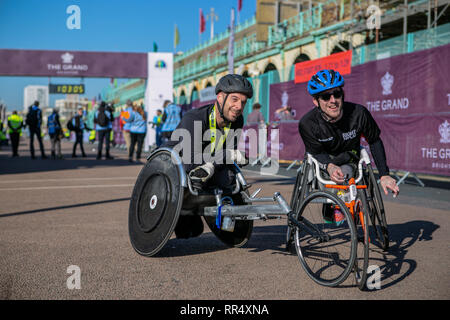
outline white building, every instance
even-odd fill
[[[26,112],[29,106],[32,105],[35,101],[39,101],[40,105],[38,105],[42,108],[45,108],[49,106],[49,91],[48,86],[34,85],[29,85],[24,88],[24,111]]]
[[[66,99],[59,99],[55,100],[55,108],[59,108],[59,112],[60,118],[65,119],[69,119],[74,115],[76,114],[78,108],[81,107],[87,107],[89,103],[89,99],[85,98],[80,98],[79,95],[74,94],[72,95],[66,95]]]

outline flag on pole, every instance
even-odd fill
[[[205,26],[206,24],[202,9],[200,7],[200,20],[199,33],[202,34],[205,30]]]
[[[242,9],[242,0],[238,0],[237,18],[237,23],[239,26],[240,22],[240,12]]]
[[[153,52],[157,52],[158,51],[158,47],[156,43],[157,42],[153,42]]]
[[[176,24],[175,23],[174,38],[174,51],[179,43],[179,32]]]
[[[227,53],[228,59],[228,70],[229,74],[234,74],[234,41],[235,36],[234,31],[235,33],[235,10],[233,7],[231,10],[230,36],[229,38],[228,51],[228,55]]]

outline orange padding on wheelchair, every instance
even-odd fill
[[[341,189],[346,190],[351,186],[345,185],[334,185],[326,184],[325,187],[328,188]],[[365,189],[368,187],[365,185],[359,185],[355,187],[358,189]]]

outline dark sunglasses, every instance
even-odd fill
[[[332,95],[337,99],[341,98],[343,95],[343,91],[341,90],[336,90],[330,93],[324,93],[319,95],[318,97],[324,101],[329,101]]]

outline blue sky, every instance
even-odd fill
[[[237,8],[238,0],[80,0],[0,0],[0,49],[68,50],[95,51],[147,52],[153,50],[153,42],[157,43],[159,52],[173,52],[174,25],[177,24],[180,35],[180,42],[176,51],[185,51],[199,44],[199,8],[202,8],[205,16],[213,6],[219,19],[214,26],[215,34],[225,31],[230,21],[230,11],[232,7]],[[46,77],[0,77],[0,99],[11,109],[23,109],[23,88],[28,85],[47,85],[50,80]],[[81,8],[81,30],[69,30],[66,26],[66,21],[69,16],[66,12],[67,7],[74,4]],[[91,98],[98,95],[102,88],[110,84],[110,79],[85,79],[86,97]],[[243,0],[243,5],[239,20],[242,22],[254,16],[256,11],[256,0]],[[80,83],[80,78],[52,78],[51,83]],[[202,35],[202,40],[208,40],[210,33],[210,22],[206,21],[206,30]],[[50,104],[64,96],[50,94]],[[126,80],[119,78],[119,84]]]

